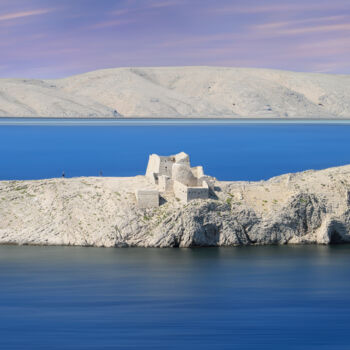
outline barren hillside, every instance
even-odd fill
[[[217,118],[221,117],[242,118],[350,118],[350,75],[315,74],[261,69],[228,68],[212,67],[165,67],[163,68],[121,68],[96,71],[63,79],[55,80],[0,79],[0,116],[17,117],[74,117],[97,118],[136,117],[179,118],[208,117]]]

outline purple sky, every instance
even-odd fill
[[[260,67],[317,72],[350,73],[350,0],[150,0],[0,0],[0,77],[57,78],[103,68],[132,66],[216,65],[221,66]]]

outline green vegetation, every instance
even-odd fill
[[[24,189],[24,191],[28,189],[28,186],[26,185],[22,185],[24,186],[18,186],[13,189],[16,191],[23,191]]]

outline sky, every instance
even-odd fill
[[[58,78],[104,68],[147,66],[190,66],[197,65],[269,68],[299,71],[349,74],[350,70],[350,0],[148,0],[0,0],[0,77],[37,78]]]

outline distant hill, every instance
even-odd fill
[[[0,79],[0,116],[17,117],[83,117],[87,118],[146,117],[168,117],[181,118],[206,117],[217,118],[221,117],[240,118],[350,118],[350,75],[340,75],[305,73],[259,69],[209,67],[159,67],[157,68],[121,68],[101,70],[57,80],[7,79]]]

